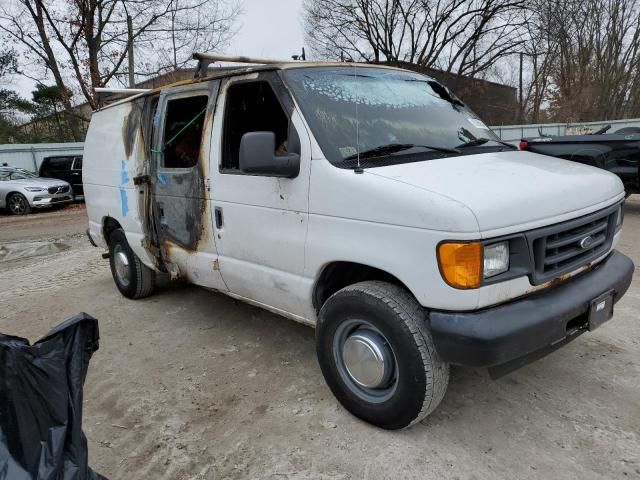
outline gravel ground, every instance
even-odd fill
[[[86,215],[81,207],[19,218],[0,216],[0,331],[35,340],[59,322],[83,310],[100,319],[101,345],[91,361],[85,389],[84,429],[89,440],[91,467],[112,479],[223,479],[227,478],[306,479],[458,478],[462,479],[529,478],[555,479],[640,478],[640,275],[619,305],[612,321],[553,354],[498,381],[491,381],[484,370],[454,368],[447,396],[434,414],[408,431],[384,432],[355,419],[338,405],[325,384],[315,358],[313,330],[217,294],[190,286],[171,285],[142,302],[126,300],[115,290],[106,261],[85,241]],[[639,197],[628,200],[621,249],[640,265],[640,201]]]

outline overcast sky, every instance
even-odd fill
[[[231,56],[240,55],[273,59],[289,59],[291,55],[300,53],[303,45],[303,38],[301,20],[302,0],[242,0],[244,13],[238,21],[238,32],[224,53]],[[31,92],[35,87],[35,82],[21,77],[13,79],[11,87],[18,91],[24,97],[31,99]]]
[[[243,0],[244,14],[240,21],[240,30],[226,52],[230,55],[240,55],[279,59],[289,59],[291,55],[300,53],[303,45],[303,38],[301,22],[302,0]]]

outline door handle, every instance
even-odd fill
[[[220,207],[215,207],[214,212],[216,228],[218,229],[222,228],[223,224],[223,219],[222,208]]]
[[[162,230],[166,230],[169,228],[168,227],[163,206],[159,206],[159,228]]]

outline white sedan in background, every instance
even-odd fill
[[[61,180],[39,177],[30,171],[13,167],[0,167],[0,208],[6,208],[11,214],[18,215],[28,214],[32,208],[44,208],[73,202],[73,194],[69,183]]]

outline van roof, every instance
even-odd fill
[[[168,89],[194,84],[201,83],[217,79],[244,75],[257,72],[306,68],[335,67],[342,67],[346,68],[355,66],[363,68],[380,68],[392,70],[404,70],[404,69],[391,66],[376,64],[349,62],[305,62],[295,61],[288,62],[284,61],[281,63],[274,63],[263,65],[249,65],[245,66],[221,67],[214,69],[209,69],[206,75],[200,78],[194,78],[180,81],[164,85],[145,92],[130,96],[118,101],[111,103],[100,108],[97,111],[105,110],[111,107],[132,101],[142,97],[155,94]]]

